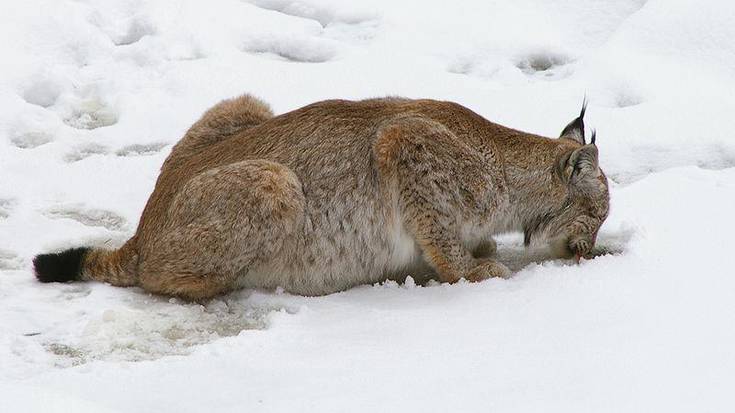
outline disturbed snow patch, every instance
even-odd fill
[[[356,11],[340,11],[319,5],[310,4],[302,1],[282,0],[252,0],[251,3],[260,8],[284,14],[290,16],[313,20],[317,22],[323,27],[340,23],[354,25],[358,25],[367,21],[375,20],[376,16],[372,13]]]
[[[268,56],[273,56],[280,60],[304,63],[320,63],[328,61],[335,57],[337,53],[337,49],[332,41],[316,38],[278,37],[274,37],[268,38],[256,38],[248,40],[243,46],[243,50],[247,52]]]
[[[23,268],[23,259],[16,254],[14,252],[0,249],[0,270],[17,270]]]
[[[496,238],[498,244],[497,259],[509,268],[514,273],[519,272],[530,265],[550,262],[562,265],[572,264],[576,261],[570,259],[554,258],[553,254],[547,246],[527,247],[523,245],[523,234],[504,234]],[[634,235],[634,230],[630,228],[624,228],[614,232],[601,232],[588,259],[594,259],[601,256],[612,255],[619,255],[625,253],[628,244]]]
[[[479,49],[472,49],[459,53],[452,59],[447,67],[447,71],[451,73],[473,76],[494,80],[503,85],[514,84],[526,84],[529,79],[534,79],[550,81],[563,79],[573,74],[573,67],[574,59],[565,53],[557,51],[535,49],[513,53],[509,56],[504,52],[491,48],[480,47]]]
[[[143,19],[137,18],[132,20],[132,21],[123,33],[114,33],[110,34],[111,39],[115,45],[120,46],[129,45],[137,42],[145,36],[155,34],[155,29],[149,21]]]
[[[64,118],[64,123],[77,129],[94,129],[112,125],[116,123],[118,119],[117,114],[110,108],[101,101],[97,99],[85,99],[79,101],[68,116]]]
[[[18,148],[25,149],[32,149],[53,141],[57,131],[58,120],[53,113],[47,110],[38,108],[34,108],[34,110],[25,113],[18,117],[9,127],[8,134],[11,144]]]
[[[131,156],[142,156],[153,155],[157,153],[166,146],[169,144],[162,142],[155,142],[157,143],[141,144],[135,144],[126,146],[116,151],[115,154],[118,156],[126,157]]]
[[[54,139],[52,135],[44,131],[40,131],[25,131],[11,137],[11,143],[19,148],[26,149],[31,149],[42,145],[50,142]]]
[[[63,94],[58,98],[54,108],[62,119],[65,124],[74,128],[79,129],[91,130],[116,124],[118,120],[118,114],[115,109],[111,106],[108,99],[103,97],[105,95],[101,85],[93,83],[80,87],[72,93],[67,93]]]
[[[617,107],[622,108],[638,105],[644,101],[641,95],[631,89],[623,89],[618,93],[614,102]]]
[[[64,86],[60,80],[48,75],[35,80],[24,90],[22,95],[24,100],[31,104],[46,108],[52,106],[56,101],[63,91]]]
[[[654,143],[650,144],[633,144],[627,154],[627,161],[624,167],[618,167],[616,171],[607,174],[609,179],[619,184],[627,185],[644,178],[651,174],[656,173],[672,168],[693,165],[703,169],[716,170],[726,169],[735,167],[735,148],[721,143],[716,143],[708,145],[704,144],[694,148],[685,148],[680,146],[664,145]]]
[[[708,155],[706,159],[701,159],[697,160],[696,165],[704,169],[719,170],[735,167],[735,148],[721,144],[713,144],[708,149]]]
[[[101,145],[93,143],[81,145],[72,149],[72,151],[68,153],[63,157],[66,162],[74,162],[79,161],[93,155],[103,155],[107,153],[107,148]]]
[[[44,215],[52,219],[70,219],[78,222],[86,226],[103,227],[111,231],[121,231],[127,228],[127,220],[123,217],[113,212],[99,209],[86,209],[78,205],[76,206],[58,207],[47,210]]]
[[[518,57],[514,65],[525,74],[529,76],[537,77],[549,80],[560,79],[566,77],[572,73],[569,64],[573,61],[570,57],[561,53],[546,51],[536,51]]]
[[[44,340],[42,334],[37,335],[38,340],[48,352],[54,355],[54,363],[62,368],[97,360],[134,361],[154,360],[168,355],[186,355],[193,351],[193,347],[211,342],[220,338],[236,336],[243,330],[265,329],[268,324],[267,318],[272,311],[296,312],[279,307],[252,307],[235,300],[223,299],[211,301],[205,305],[191,304],[181,304],[172,299],[168,302],[163,301],[151,302],[140,302],[137,308],[131,307],[111,309],[105,311],[99,316],[89,321],[78,336],[59,340]]]
[[[13,207],[15,203],[15,201],[11,199],[0,199],[0,219],[8,218]]]
[[[380,24],[378,16],[374,13],[365,11],[346,11],[300,1],[280,0],[256,0],[250,2],[256,7],[285,15],[290,20],[303,20],[291,28],[302,27],[302,30],[292,31],[286,26],[270,33],[260,33],[244,41],[241,47],[243,51],[287,61],[303,63],[322,63],[333,59],[346,44],[363,44],[374,37]]]

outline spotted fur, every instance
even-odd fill
[[[295,294],[324,295],[357,285],[413,276],[418,279],[434,278],[451,283],[463,278],[474,281],[510,275],[509,269],[493,258],[493,234],[514,230],[524,231],[528,243],[551,242],[560,255],[585,255],[592,249],[598,229],[607,215],[609,201],[606,178],[598,166],[596,145],[584,145],[583,108],[579,123],[573,120],[559,139],[547,138],[496,125],[457,103],[389,98],[354,101],[337,100],[323,101],[274,117],[266,104],[248,95],[221,103],[208,111],[171,151],[140,219],[136,234],[120,249],[112,251],[93,249],[77,255],[82,280],[99,280],[122,286],[138,285],[150,292],[199,300],[241,287],[270,289],[280,287]],[[53,268],[36,268],[41,280],[52,278]]]

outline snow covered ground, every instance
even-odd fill
[[[423,1],[255,0],[249,1],[33,0],[4,3],[0,19],[0,384],[0,411],[150,412],[173,411],[514,411],[727,411],[735,408],[735,287],[730,234],[735,231],[735,3],[727,0],[565,0]],[[279,113],[325,98],[359,98],[390,95],[456,100],[495,122],[553,137],[575,116],[585,92],[590,100],[587,123],[597,129],[602,166],[611,180],[612,211],[601,233],[600,245],[623,251],[574,266],[552,263],[527,266],[509,280],[421,287],[411,284],[366,286],[326,297],[306,298],[270,292],[241,291],[199,306],[99,284],[42,285],[34,281],[29,264],[34,253],[83,244],[117,245],[132,234],[161,164],[173,144],[207,107],[245,91],[261,96]],[[517,249],[518,236],[507,236],[502,248]]]

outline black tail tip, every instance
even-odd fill
[[[81,247],[66,250],[61,252],[37,255],[33,260],[33,264],[36,277],[39,281],[44,283],[77,281],[81,279],[82,262],[85,256],[91,248]]]

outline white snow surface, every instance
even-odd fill
[[[735,371],[735,281],[731,267],[735,201],[735,2],[724,0],[469,0],[463,1],[197,0],[29,0],[4,2],[0,19],[0,394],[1,412],[162,412],[167,411],[472,412],[733,411]],[[29,263],[35,253],[79,245],[118,245],[131,235],[166,154],[189,126],[212,104],[248,91],[263,98],[280,114],[317,100],[398,95],[459,101],[494,122],[553,137],[577,114],[584,94],[590,101],[586,124],[597,129],[602,166],[611,182],[612,212],[601,231],[600,244],[622,244],[622,252],[571,265],[552,262],[527,266],[508,280],[417,286],[411,281],[361,287],[324,297],[308,298],[267,291],[238,291],[200,306],[100,284],[40,284],[34,280]],[[513,248],[520,241],[513,235],[502,238],[502,248]]]

